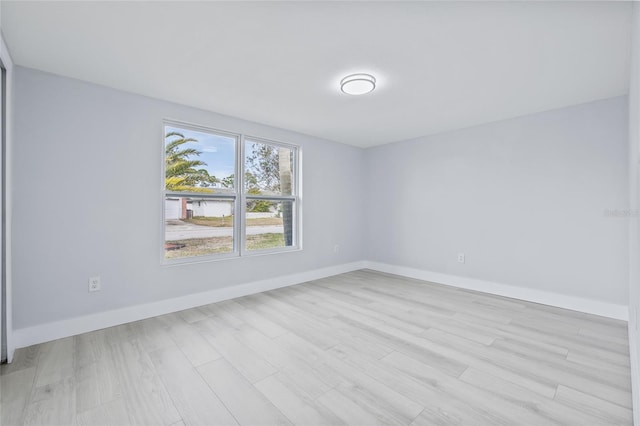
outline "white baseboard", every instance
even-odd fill
[[[628,306],[599,301],[528,288],[509,285],[453,275],[370,261],[364,262],[368,269],[446,285],[454,287],[478,291],[526,301],[548,305],[625,321],[629,319]]]
[[[302,283],[364,268],[364,261],[345,264],[243,284],[159,301],[146,304],[127,307],[35,326],[14,330],[13,336],[15,347],[19,348],[122,324],[178,311],[230,299]]]
[[[638,332],[635,330],[636,326],[634,317],[635,313],[631,307],[629,311],[630,315],[630,318],[628,330],[629,338],[630,364],[632,388],[632,400],[634,425],[640,425],[640,373],[638,370],[640,360],[638,355]]]
[[[26,347],[32,345],[143,319],[230,299],[297,284],[365,268],[422,280],[543,304],[627,321],[629,317],[627,306],[571,296],[452,275],[369,261],[360,261],[340,265],[223,288],[159,301],[141,305],[137,305],[15,330],[13,332],[13,342],[16,348]]]

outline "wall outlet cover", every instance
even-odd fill
[[[99,276],[89,277],[89,292],[96,292],[101,290],[101,280]]]

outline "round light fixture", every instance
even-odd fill
[[[357,74],[352,74],[345,77],[340,81],[340,85],[341,91],[347,94],[352,95],[360,95],[368,93],[374,90],[376,86],[376,79],[371,75],[363,73],[355,73]]]

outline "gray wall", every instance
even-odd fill
[[[369,260],[622,304],[627,305],[628,255],[627,243],[628,218],[605,217],[605,210],[619,210],[623,216],[628,208],[627,98],[620,97],[370,149],[366,151],[367,211],[368,221],[365,246]],[[466,252],[466,264],[457,263],[457,252]]]
[[[5,264],[4,262],[5,285],[2,303],[3,307],[0,307],[0,316],[6,340],[4,343],[8,362],[12,361],[14,350],[13,335],[12,290],[11,250],[7,249],[11,246],[11,228],[12,220],[11,211],[12,199],[10,190],[5,189],[4,199],[5,207],[5,228],[4,233],[5,245]],[[1,27],[0,30],[0,59],[5,67],[6,71],[6,104],[4,129],[6,141],[5,152],[5,188],[11,188],[12,183],[11,179],[12,161],[13,127],[13,107],[14,103],[13,84],[13,63],[12,58],[3,38]]]
[[[176,104],[160,101],[23,68],[15,67],[15,142],[13,178],[13,201],[14,328],[18,329],[37,324],[315,269],[362,259],[363,150]],[[163,145],[162,118],[172,118],[212,127],[301,145],[303,156],[303,193],[304,251],[168,267],[160,266],[161,230],[161,150]],[[102,276],[102,292],[88,294],[87,278],[94,275]],[[340,244],[339,253],[334,253],[334,244]]]
[[[625,211],[629,208],[627,177],[627,98],[617,98],[364,150],[205,111],[130,94],[16,66],[13,171],[13,203],[14,329],[45,323],[364,259],[622,304],[627,304],[628,218],[606,217],[605,210]],[[171,118],[302,145],[303,157],[304,251],[169,267],[160,266],[161,176],[162,118]],[[100,274],[103,287],[101,293],[87,293],[87,277]],[[466,264],[456,263],[457,252],[466,252]]]
[[[634,3],[633,6],[629,102],[629,190],[630,210],[635,213],[640,209],[640,81],[640,5]],[[638,311],[640,307],[640,228],[639,224],[640,216],[636,214],[631,218],[629,225],[629,340],[633,397],[634,424],[640,425],[640,358],[638,353],[640,345],[640,337],[638,333]]]

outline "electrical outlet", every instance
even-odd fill
[[[458,253],[457,259],[459,263],[465,263],[465,254],[463,253]]]
[[[96,277],[90,277],[88,281],[89,286],[88,287],[89,292],[96,292],[101,290],[101,280],[99,276],[94,276]]]
[[[334,247],[334,253],[338,253],[339,252],[339,248],[340,248],[338,244],[335,244]]]

